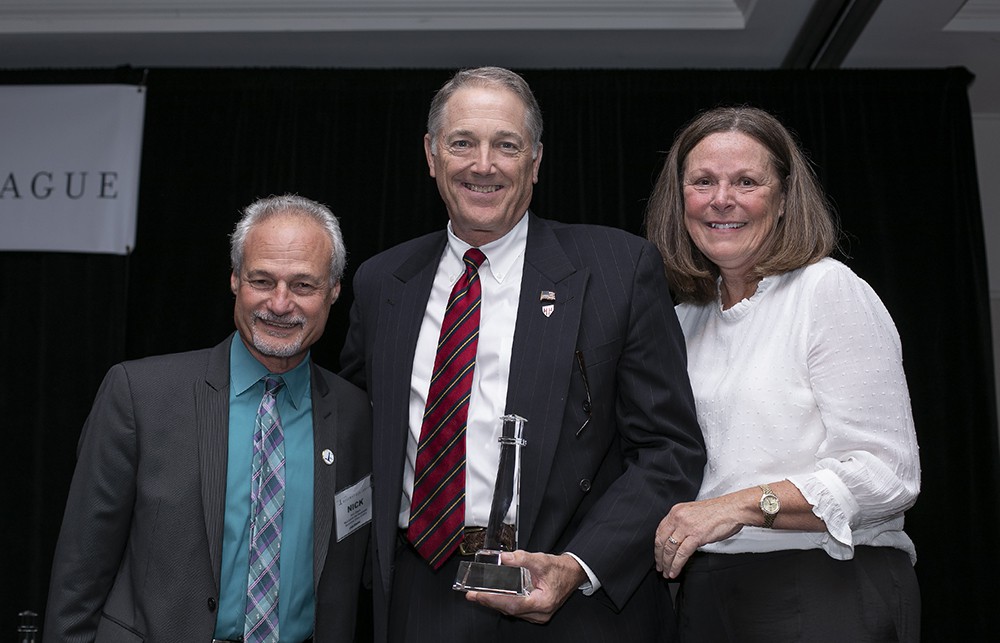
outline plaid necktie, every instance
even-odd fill
[[[282,427],[276,404],[276,396],[283,383],[281,379],[267,376],[265,380],[265,392],[259,407],[255,424],[253,463],[251,486],[251,508],[249,570],[244,630],[244,642],[249,643],[277,643],[279,630],[278,617],[279,560],[283,507],[285,495],[285,459]]]
[[[453,288],[443,321],[421,429],[415,468],[415,478],[407,537],[421,556],[435,569],[439,568],[457,548],[465,522],[465,434],[478,340],[481,294],[478,269],[486,257],[481,251],[472,247],[463,257],[466,269]]]

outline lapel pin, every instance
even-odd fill
[[[553,314],[554,310],[555,294],[553,291],[541,291],[540,296],[540,302],[542,302],[541,310],[544,316],[549,317]]]
[[[327,465],[331,465],[334,463],[335,459],[334,453],[329,449],[324,449],[321,455],[323,462]]]

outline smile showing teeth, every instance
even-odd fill
[[[463,185],[468,189],[475,192],[484,193],[491,193],[496,191],[500,189],[500,185],[479,185],[467,183]]]
[[[276,332],[292,330],[302,325],[304,320],[296,316],[289,315],[283,319],[262,312],[254,315],[254,323],[259,323],[266,328]]]
[[[743,227],[746,223],[710,223],[709,226],[714,229],[735,229]]]

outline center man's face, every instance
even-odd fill
[[[531,141],[526,128],[526,109],[519,97],[507,89],[491,87],[468,87],[459,90],[447,101],[441,128],[438,133],[436,154],[432,154],[430,134],[425,136],[425,152],[431,176],[435,178],[441,195],[446,205],[453,230],[457,236],[471,245],[480,246],[497,239],[509,232],[525,214],[530,203],[542,155],[540,144],[536,156],[532,158]]]
[[[234,320],[242,340],[254,357],[274,373],[286,372],[301,363],[308,350],[322,335],[332,305],[339,295],[340,283],[330,286],[330,261],[332,246],[329,236],[319,223],[305,216],[293,214],[280,214],[257,224],[249,232],[245,241],[242,273],[231,275],[231,287],[236,297]]]

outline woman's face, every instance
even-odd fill
[[[776,174],[768,150],[753,138],[735,131],[709,134],[688,153],[683,172],[683,192],[686,228],[695,244],[704,255],[717,266],[724,277],[744,278],[759,260],[761,247],[783,213],[784,199],[780,178]]]

